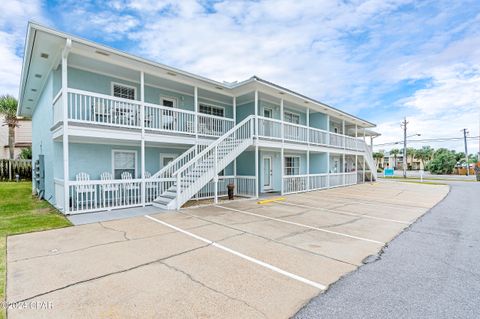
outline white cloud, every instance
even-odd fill
[[[42,22],[48,21],[42,15],[41,1],[27,0],[23,1],[13,0],[8,0],[2,3],[2,9],[5,14],[0,21],[0,94],[10,94],[16,97],[18,93],[22,61],[21,55],[22,55],[26,32],[26,29],[28,20],[34,20]]]

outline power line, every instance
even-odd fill
[[[463,137],[446,137],[445,138],[441,138],[421,139],[417,139],[408,140],[406,141],[416,143],[427,142],[438,142],[449,141],[462,140],[465,138]],[[391,142],[373,145],[376,146],[381,146],[394,145],[403,143],[403,141],[398,141],[394,142]],[[480,136],[475,136],[473,137],[467,137],[467,140],[480,140]]]

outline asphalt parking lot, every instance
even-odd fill
[[[261,204],[251,200],[234,201],[223,205],[184,209],[179,212],[150,214],[145,216],[9,237],[7,243],[7,301],[18,305],[8,310],[9,318],[62,318],[70,317],[95,318],[174,317],[226,318],[289,318],[312,298],[321,293],[342,276],[356,269],[368,257],[376,254],[391,240],[448,194],[448,186],[392,182],[388,181],[285,196],[284,200]],[[39,309],[31,304],[46,306]]]

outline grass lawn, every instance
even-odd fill
[[[5,292],[5,281],[6,275],[5,271],[6,263],[5,257],[6,255],[6,236],[11,235],[44,230],[69,226],[72,224],[60,213],[47,202],[38,199],[31,195],[31,182],[22,182],[18,183],[8,182],[0,182],[0,300],[3,301]],[[5,317],[4,308],[0,310],[0,319]]]

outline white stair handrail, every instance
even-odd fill
[[[185,164],[175,172],[172,176],[175,177],[179,174],[180,174],[188,168],[193,163],[194,163],[204,155],[206,154],[215,147],[217,146],[226,139],[229,135],[247,122],[255,118],[255,115],[251,115],[246,118],[236,125],[222,136],[220,137],[206,148],[195,156],[195,157]],[[252,137],[253,139],[253,134]]]
[[[226,167],[231,159],[239,155],[247,146],[253,142],[255,115],[250,115],[206,148],[173,174],[176,179],[176,199],[175,203],[177,209],[196,193],[197,189],[202,187],[217,175],[218,171]]]
[[[175,167],[179,168],[180,167],[181,167],[186,163],[198,153],[197,150],[200,146],[198,145],[193,145],[191,148],[186,151],[181,155],[172,161],[170,162],[160,170],[158,172],[151,176],[152,179],[161,178],[168,178],[173,176],[173,172],[169,175],[171,176],[166,176],[168,172],[173,171],[171,170],[176,171]]]

